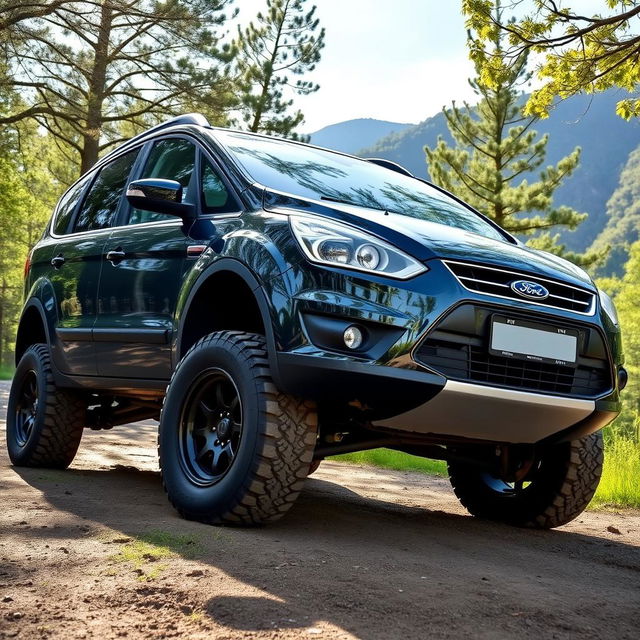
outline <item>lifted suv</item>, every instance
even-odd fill
[[[602,428],[619,413],[619,391],[625,383],[618,324],[612,303],[582,270],[555,256],[530,249],[456,198],[385,160],[365,160],[295,142],[210,127],[201,115],[185,115],[149,130],[109,154],[65,193],[26,266],[25,304],[17,335],[17,367],[9,402],[7,437],[10,458],[15,465],[65,467],[74,459],[84,428],[103,429],[146,418],[159,418],[159,454],[164,488],[182,516],[211,523],[257,524],[276,520],[291,507],[308,476],[326,456],[381,446],[447,461],[454,492],[472,514],[526,526],[553,527],[567,522],[583,511],[597,487],[603,461]]]

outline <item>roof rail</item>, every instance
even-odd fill
[[[127,145],[151,133],[157,132],[169,127],[188,124],[203,126],[210,126],[208,121],[205,116],[199,113],[190,113],[177,116],[158,124],[131,138],[123,144]]]

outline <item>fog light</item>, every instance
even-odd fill
[[[628,381],[628,375],[627,371],[624,367],[620,366],[618,369],[618,386],[619,390],[623,390],[626,386]]]
[[[343,337],[345,345],[350,349],[358,349],[362,345],[363,341],[363,334],[361,329],[354,325],[350,325],[344,332]]]

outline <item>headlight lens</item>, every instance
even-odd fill
[[[308,260],[330,266],[347,268],[382,275],[393,278],[406,279],[427,271],[427,267],[401,251],[385,242],[349,226],[336,222],[303,216],[290,216],[292,231]]]
[[[617,311],[614,303],[610,296],[603,291],[599,289],[599,296],[602,307],[613,323],[617,326],[619,325],[619,321]]]

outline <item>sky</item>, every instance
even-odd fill
[[[466,80],[473,74],[473,67],[468,58],[466,46],[466,31],[459,0],[315,0],[317,14],[326,30],[325,47],[317,69],[307,78],[320,84],[320,90],[310,96],[296,97],[296,104],[305,114],[304,132],[310,133],[330,124],[355,118],[374,118],[399,122],[417,123],[435,114],[452,101],[473,100],[474,95]],[[239,21],[249,21],[264,5],[264,0],[236,0],[235,6],[240,8]],[[580,9],[603,7],[603,0],[581,0]]]
[[[434,114],[453,99],[473,98],[467,80],[473,69],[465,48],[466,32],[458,1],[448,0],[316,0],[317,14],[326,31],[325,46],[320,63],[309,78],[320,84],[320,90],[313,95],[296,98],[296,103],[305,115],[304,131],[313,132],[329,124],[354,118],[368,117],[401,122],[417,123]],[[264,4],[258,0],[236,0],[235,6],[240,8],[239,20],[248,21]]]

